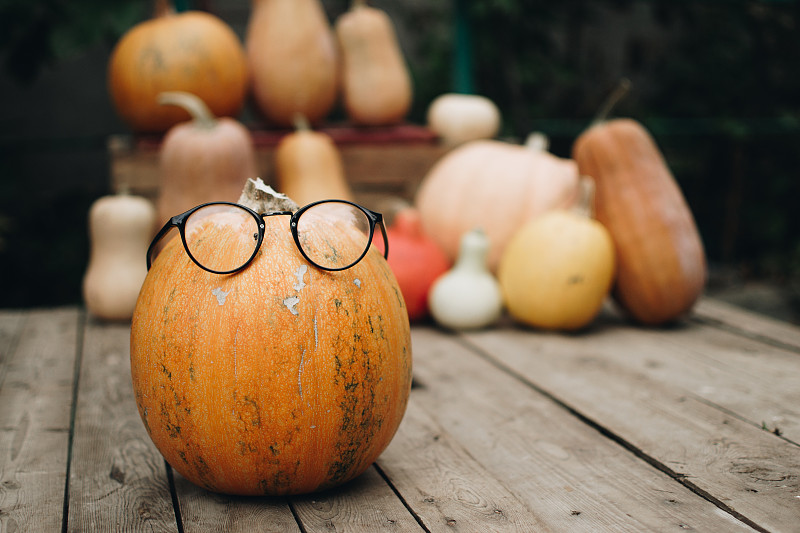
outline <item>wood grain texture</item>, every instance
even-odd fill
[[[0,531],[60,531],[62,523],[74,371],[77,342],[77,324],[81,313],[76,309],[60,309],[29,311],[21,319],[18,315],[6,316],[2,320],[5,337],[0,375]],[[19,327],[18,334],[8,331],[9,326]]]
[[[551,530],[499,480],[495,478],[451,435],[438,423],[431,411],[436,411],[437,406],[428,404],[413,391],[404,421],[391,445],[378,460],[378,465],[429,532],[469,531],[502,532],[534,531],[544,533]]]
[[[389,135],[372,139],[363,136],[356,139],[350,139],[335,131],[321,130],[330,134],[336,143],[340,153],[346,177],[358,200],[368,207],[374,207],[369,203],[374,195],[395,196],[411,200],[420,182],[437,161],[447,152],[447,148],[426,138],[410,139]],[[112,190],[129,189],[132,193],[154,199],[158,193],[159,183],[159,145],[155,143],[140,145],[128,136],[113,136],[107,141],[110,161],[110,178]],[[258,175],[267,183],[275,186],[275,145],[283,135],[274,135],[270,142],[255,142]]]
[[[77,400],[69,491],[68,530],[72,532],[101,531],[113,524],[115,531],[178,531],[164,460],[150,440],[137,411],[131,383],[129,346],[130,324],[106,324],[90,319],[85,324],[80,379],[80,388]]]
[[[747,336],[762,342],[800,351],[800,328],[794,325],[753,312],[744,309],[712,298],[702,298],[694,308],[693,319],[715,327],[727,329],[743,336]]]
[[[98,323],[79,309],[0,310],[0,531],[354,532],[653,531],[797,531],[800,488],[800,329],[712,301],[702,300],[695,313],[673,328],[637,328],[607,310],[590,329],[574,334],[546,333],[516,326],[507,319],[494,329],[456,334],[420,324],[412,329],[415,383],[406,416],[390,446],[364,475],[334,490],[294,498],[238,497],[209,493],[170,471],[148,437],[133,400],[129,364],[129,324]]]
[[[708,362],[711,349],[680,346],[690,338],[713,338],[713,332],[694,324],[663,331],[629,328],[609,324],[583,335],[567,336],[538,333],[512,328],[470,335],[469,341],[488,358],[581,415],[633,452],[711,501],[720,509],[757,527],[788,531],[795,527],[800,480],[794,474],[800,467],[800,455],[797,444],[763,430],[732,404],[727,408],[703,396],[713,391],[703,388],[709,386],[722,390],[732,390],[743,383],[730,376],[737,373],[736,366]],[[800,367],[798,358],[797,369],[785,377],[787,389]],[[759,395],[751,391],[745,396],[757,402]],[[663,372],[664,366],[673,368],[671,372]]]
[[[742,523],[718,511],[713,505],[587,424],[566,406],[557,403],[524,380],[508,372],[497,372],[497,367],[485,356],[464,345],[459,337],[449,337],[433,330],[416,329],[415,333],[415,370],[424,386],[426,403],[437,406],[435,417],[495,478],[499,479],[550,528],[561,531],[652,531],[670,529],[749,531]],[[517,363],[536,356],[515,345]],[[469,339],[492,336],[493,331],[469,336]],[[598,395],[594,401],[602,403],[607,399]]]
[[[241,497],[212,493],[193,484],[175,472],[174,477],[175,489],[180,506],[183,529],[184,533],[197,533],[211,531],[223,531],[227,533],[297,533],[301,531],[286,499],[282,498],[254,497]]]
[[[370,468],[362,475],[340,487],[329,491],[292,498],[292,504],[305,532],[310,533],[317,533],[334,531],[343,533],[368,531],[415,532],[423,531],[417,522],[374,468]]]

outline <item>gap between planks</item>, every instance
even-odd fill
[[[691,491],[734,518],[763,533],[769,533],[769,531],[751,520],[709,493],[690,481],[687,475],[676,471],[610,429],[582,413],[558,397],[540,387],[510,367],[499,361],[483,350],[460,337],[459,341],[467,348],[500,370],[548,399],[588,426],[595,430],[604,437],[619,445],[649,465],[665,474]]]

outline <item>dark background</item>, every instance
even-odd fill
[[[800,32],[800,1],[649,0],[611,0],[544,2],[529,0],[374,0],[371,4],[387,11],[396,25],[415,83],[415,103],[409,121],[423,124],[427,105],[439,94],[455,90],[476,92],[494,99],[503,114],[503,138],[522,139],[533,129],[548,133],[554,153],[568,157],[572,143],[622,77],[631,79],[633,89],[614,114],[639,119],[655,136],[696,217],[712,268],[711,288],[754,280],[767,282],[794,304],[800,293],[800,222],[794,202],[800,197]],[[105,69],[113,44],[126,29],[150,15],[152,2],[139,0],[0,0],[0,276],[5,285],[0,293],[0,308],[80,303],[80,282],[88,260],[87,211],[93,200],[109,192],[108,135],[129,132],[113,111],[106,89]],[[177,7],[209,10],[224,19],[243,38],[251,6],[247,0],[180,2]],[[347,0],[322,1],[331,22],[349,6]],[[246,123],[254,117],[248,108],[239,118]],[[341,120],[340,110],[330,120]]]

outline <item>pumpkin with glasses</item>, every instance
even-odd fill
[[[132,321],[131,344],[132,375],[138,409],[152,440],[170,464],[187,479],[210,490],[234,494],[299,494],[330,488],[351,479],[366,470],[390,442],[404,414],[411,382],[411,348],[408,318],[401,292],[384,256],[388,253],[381,215],[348,201],[321,201],[299,209],[290,200],[276,196],[260,182],[250,181],[238,204],[216,203],[203,205],[173,217],[158,234],[148,254],[149,268]]]

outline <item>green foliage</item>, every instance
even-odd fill
[[[551,136],[553,151],[567,157],[576,136],[587,126],[597,109],[621,76],[633,80],[633,92],[616,108],[616,115],[639,119],[653,133],[692,207],[712,262],[737,263],[753,274],[800,277],[797,260],[800,243],[800,225],[792,204],[800,194],[796,151],[800,143],[800,40],[796,37],[800,19],[800,2],[738,1],[611,0],[544,2],[520,0],[474,0],[469,2],[473,37],[473,67],[476,91],[493,99],[503,112],[504,134],[522,139],[532,130],[541,130]]]
[[[0,5],[0,52],[5,73],[20,82],[30,82],[36,79],[42,68],[79,52],[102,41],[113,43],[125,30],[143,18],[149,3],[142,0],[121,0],[110,2],[103,0],[74,0],[67,2],[56,0],[1,0]]]
[[[800,43],[800,0],[771,1],[763,0],[567,0],[547,3],[530,0],[437,0],[404,4],[374,0],[373,4],[391,11],[405,34],[405,48],[416,90],[410,120],[422,124],[428,104],[438,95],[454,89],[457,33],[453,11],[455,4],[466,10],[470,24],[471,82],[476,92],[494,100],[503,114],[503,136],[523,139],[535,129],[550,135],[552,151],[568,157],[572,144],[622,76],[632,80],[634,90],[616,109],[615,114],[639,119],[653,134],[691,205],[712,262],[735,265],[755,275],[800,279],[800,221],[793,201],[800,196],[797,149],[800,144]],[[102,191],[68,191],[64,197],[24,201],[29,180],[12,144],[0,148],[0,159],[5,165],[0,176],[0,272],[6,279],[40,279],[42,291],[20,282],[4,295],[3,305],[33,305],[76,300],[88,251],[85,224],[87,207]],[[0,57],[4,76],[20,83],[32,83],[45,68],[100,44],[109,48],[132,25],[150,15],[152,0],[0,0]],[[322,0],[332,20],[349,6],[349,0]],[[40,216],[41,212],[59,213],[57,222]],[[59,228],[58,238],[45,239]]]

